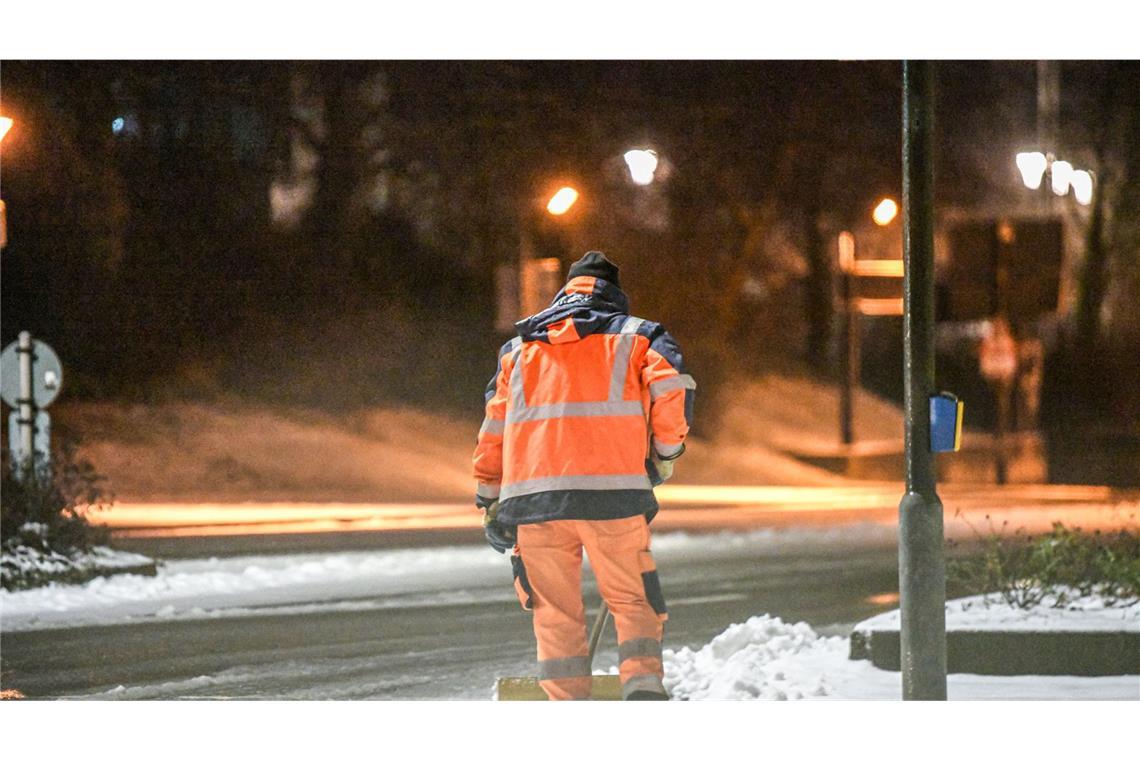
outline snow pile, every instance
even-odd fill
[[[679,700],[732,700],[765,699],[783,700],[830,696],[832,689],[825,674],[804,665],[814,657],[845,656],[848,639],[841,637],[821,637],[806,623],[785,624],[780,618],[764,615],[752,617],[744,623],[734,624],[697,651],[687,648],[664,651],[665,684],[673,698]]]
[[[787,624],[777,617],[761,615],[730,627],[696,652],[688,648],[664,651],[665,684],[674,700],[741,700],[852,699],[897,700],[901,693],[901,673],[876,669],[869,661],[848,659],[849,638],[820,636],[806,623]],[[995,676],[960,673],[947,676],[949,699],[1119,699],[1134,700],[1140,698],[1140,680],[1135,676]],[[966,611],[979,624],[993,618],[993,627],[999,627],[998,620],[1010,621],[1011,610],[999,600],[988,607],[980,604],[981,597],[954,600],[947,606]],[[1076,610],[1040,609],[1040,621],[1071,620]],[[1114,622],[1118,630],[1136,630],[1135,616]],[[1045,621],[1045,628],[1056,629],[1056,625]],[[873,620],[889,618],[889,613]]]
[[[675,700],[899,699],[901,687],[901,674],[876,668],[867,660],[849,660],[849,638],[821,636],[806,623],[787,624],[777,617],[763,615],[731,626],[699,649],[665,650],[663,658],[666,687]],[[1102,598],[1090,597],[1064,609],[1041,606],[1027,611],[1011,607],[996,594],[948,600],[947,607],[947,629],[1137,631],[1140,627],[1140,605],[1124,608],[1108,606]],[[948,675],[950,699],[1140,699],[1140,680],[1135,676],[1111,676],[1091,678],[1071,676],[986,676],[962,673]],[[855,630],[898,626],[898,609],[860,623]]]

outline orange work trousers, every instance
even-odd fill
[[[582,549],[588,553],[600,593],[614,619],[619,645],[619,672],[624,697],[637,690],[664,693],[661,648],[663,626],[667,614],[650,548],[650,531],[644,515],[612,520],[559,520],[518,526],[518,551],[528,588],[519,590],[524,602],[530,596],[540,673],[540,684],[551,700],[589,699],[591,687],[585,610],[581,590]]]

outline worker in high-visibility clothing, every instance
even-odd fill
[[[652,487],[672,476],[674,462],[684,451],[692,413],[695,381],[685,372],[678,344],[659,324],[630,315],[627,297],[620,288],[618,267],[599,252],[591,251],[570,267],[568,282],[548,308],[516,324],[518,335],[500,349],[497,371],[487,387],[485,413],[474,456],[478,506],[486,509],[484,524],[489,543],[500,552],[511,551],[516,590],[524,607],[532,610],[542,688],[550,699],[588,699],[590,692],[586,619],[580,584],[583,547],[588,552],[601,596],[613,615],[618,637],[622,692],[625,699],[669,699],[662,681],[662,635],[667,613],[650,547],[649,522],[658,510]]]

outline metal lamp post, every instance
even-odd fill
[[[931,144],[933,125],[933,63],[926,61],[903,62],[903,118],[904,332],[906,492],[899,507],[899,558],[902,694],[905,700],[944,700],[946,696],[945,566],[943,551],[943,507],[936,493],[936,477],[931,442],[930,400],[934,387],[934,267],[933,244],[933,170]]]
[[[519,230],[518,290],[519,304],[519,318],[523,318],[541,309],[545,299],[552,296],[551,288],[560,275],[560,262],[556,259],[535,259],[531,227],[534,210],[528,206],[520,213]],[[544,211],[554,217],[561,217],[569,212],[581,196],[572,186],[563,186],[546,201]]]

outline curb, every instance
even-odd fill
[[[947,672],[987,675],[1062,675],[1085,676],[1140,675],[1140,631],[1037,631],[967,630],[947,630]],[[900,671],[900,635],[897,629],[856,629],[851,633],[849,660],[869,660],[876,667],[890,671]]]

